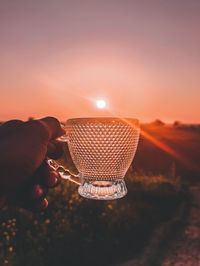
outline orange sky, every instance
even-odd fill
[[[78,0],[10,1],[2,0],[0,4],[0,101],[1,105],[0,120],[5,120],[15,118],[25,119],[30,116],[39,117],[47,115],[53,115],[63,120],[70,117],[97,116],[123,116],[136,117],[143,121],[149,121],[159,118],[168,122],[179,120],[185,122],[200,122],[200,110],[199,106],[200,92],[200,55],[199,51],[200,43],[200,2],[196,0],[179,0],[169,1],[143,0],[139,1],[129,0],[92,0]],[[98,110],[95,105],[95,99],[106,99],[108,105],[106,110]]]

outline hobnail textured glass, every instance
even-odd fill
[[[75,119],[69,119],[65,126],[69,149],[71,156],[76,167],[78,169],[81,180],[81,184],[79,187],[79,194],[87,198],[100,199],[114,199],[123,197],[127,192],[126,186],[123,179],[134,157],[138,143],[139,135],[139,125],[138,120],[134,119],[106,118],[77,118]]]

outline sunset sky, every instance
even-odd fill
[[[15,118],[25,119],[30,116],[37,117],[52,115],[62,119],[73,117],[98,116],[117,116],[136,117],[143,121],[151,121],[159,118],[167,122],[178,120],[184,122],[195,123],[200,122],[200,0],[192,0],[78,0],[0,0],[0,121]],[[98,109],[94,102],[99,99],[103,99],[107,102],[106,109]]]

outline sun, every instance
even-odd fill
[[[106,106],[106,101],[102,99],[98,99],[100,100],[96,100],[96,107],[99,109],[104,109]]]

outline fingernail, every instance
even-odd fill
[[[54,187],[58,182],[58,178],[55,176],[50,176],[47,182],[48,187]]]
[[[45,198],[44,198],[37,208],[38,208],[38,210],[42,211],[48,207],[48,200]]]
[[[34,186],[32,192],[31,197],[33,198],[31,199],[35,199],[38,198],[42,196],[44,192],[42,188],[39,184],[38,184]]]

